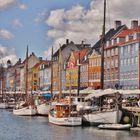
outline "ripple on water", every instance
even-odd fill
[[[48,123],[48,121],[47,117],[38,117],[40,116],[34,117],[24,117],[14,116],[12,112],[10,112],[7,110],[0,110],[0,140],[138,140],[139,136],[140,138],[140,134],[138,131],[137,133],[125,131],[120,131],[100,130],[96,129],[98,128],[92,127],[66,127],[56,126]]]

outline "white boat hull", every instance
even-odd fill
[[[37,111],[36,109],[30,106],[29,107],[25,107],[20,109],[13,109],[13,113],[14,115],[23,116],[31,116],[36,115]]]
[[[103,125],[99,125],[98,128],[101,129],[105,129],[118,130],[129,130],[131,126],[130,124],[105,124]]]
[[[120,122],[122,114],[122,113],[121,111],[117,112],[119,111],[107,111],[103,112],[105,111],[101,112],[96,112],[96,111],[88,114],[84,114],[83,117],[83,122],[86,123],[93,125],[102,124],[108,123],[113,124]]]
[[[80,117],[74,117],[60,118],[53,117],[50,113],[49,115],[49,122],[56,125],[65,126],[78,126],[82,125],[82,118]]]
[[[37,105],[37,114],[42,115],[48,115],[49,114],[50,106],[50,105],[43,103],[45,104]]]
[[[0,109],[4,109],[8,108],[8,104],[6,103],[0,103]]]

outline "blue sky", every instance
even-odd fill
[[[17,3],[7,8],[1,10],[0,13],[1,22],[0,23],[0,29],[4,29],[10,32],[14,37],[10,39],[6,39],[2,37],[0,37],[0,44],[1,44],[9,48],[9,49],[14,48],[17,56],[19,59],[19,57],[24,58],[25,56],[25,52],[27,44],[29,47],[30,52],[34,51],[37,56],[43,56],[45,59],[44,51],[48,49],[53,43],[53,39],[47,36],[47,31],[50,27],[45,24],[44,21],[49,15],[51,10],[60,9],[62,8],[69,9],[74,5],[79,4],[88,7],[89,5],[90,0],[58,0],[18,0]],[[37,23],[35,20],[38,20],[36,19],[43,20]],[[24,5],[24,8],[20,8],[21,5]],[[40,15],[44,13],[44,15]],[[16,23],[13,22],[15,21]]]
[[[49,58],[51,51],[50,47],[53,45],[56,51],[58,49],[59,45],[64,43],[67,38],[71,41],[73,41],[76,43],[80,43],[84,40],[87,43],[93,44],[99,39],[99,35],[101,34],[103,14],[103,0],[0,0],[0,20],[1,18],[0,27],[0,59],[1,57],[5,63],[9,59],[11,59],[13,63],[20,57],[23,59],[25,58],[25,53],[27,45],[29,46],[29,53],[34,52],[38,57],[42,56],[44,58]],[[107,0],[107,23],[106,29],[114,27],[114,20],[121,20],[123,24],[129,24],[131,19],[139,19],[139,15],[140,11],[139,9],[140,1],[134,3],[133,0]]]

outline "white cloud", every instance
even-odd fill
[[[64,30],[65,26],[64,28],[65,24],[64,20],[65,18],[65,13],[64,9],[59,9],[57,10],[51,11],[50,15],[46,22],[48,25],[56,29],[59,29]]]
[[[18,59],[16,55],[15,49],[14,48],[10,48],[2,45],[0,43],[0,64],[6,65],[7,60],[12,60],[10,61],[14,64]]]
[[[85,8],[79,5],[75,5],[77,6],[73,6],[72,9],[71,9],[67,11],[66,12],[65,14],[67,19],[70,20],[77,20],[81,19],[84,15],[84,12],[87,12],[83,9]]]
[[[83,40],[86,39],[86,43],[90,43],[94,44],[99,38],[99,36],[102,32],[103,18],[103,0],[92,0],[90,4],[88,5],[90,5],[89,9],[86,8],[80,5],[78,5],[72,6],[72,8],[68,10],[64,9],[58,9],[50,11],[50,14],[45,23],[50,27],[48,32],[47,30],[47,34],[49,38],[50,37],[54,39],[54,46],[58,46],[59,43],[65,43],[65,39],[69,39],[75,42],[75,43],[79,43]],[[122,23],[125,24],[130,25],[130,20],[135,19],[139,19],[140,7],[139,9],[140,1],[135,2],[132,0],[108,0],[107,3],[107,16],[106,31],[110,28],[114,27],[114,21],[117,20],[122,20]],[[49,50],[47,53],[47,50],[44,54],[49,55]]]
[[[13,5],[18,1],[16,0],[0,0],[0,10],[2,10]]]
[[[42,12],[38,13],[38,14],[34,21],[37,23],[44,22],[48,14],[47,10],[45,8]]]
[[[27,9],[27,5],[26,5],[22,3],[23,4],[19,4],[19,8],[22,10],[26,10]]]
[[[17,27],[22,27],[23,26],[20,20],[21,19],[14,19],[13,21],[13,25]]]
[[[9,39],[13,39],[14,37],[14,35],[12,33],[5,29],[0,29],[0,38]]]

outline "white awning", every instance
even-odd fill
[[[117,93],[124,95],[135,95],[140,94],[140,90],[139,89],[133,90],[119,90],[111,89],[108,89],[104,90],[93,90],[89,91],[92,93],[85,97],[85,100],[88,100],[94,97],[97,98],[101,96],[114,94]]]

